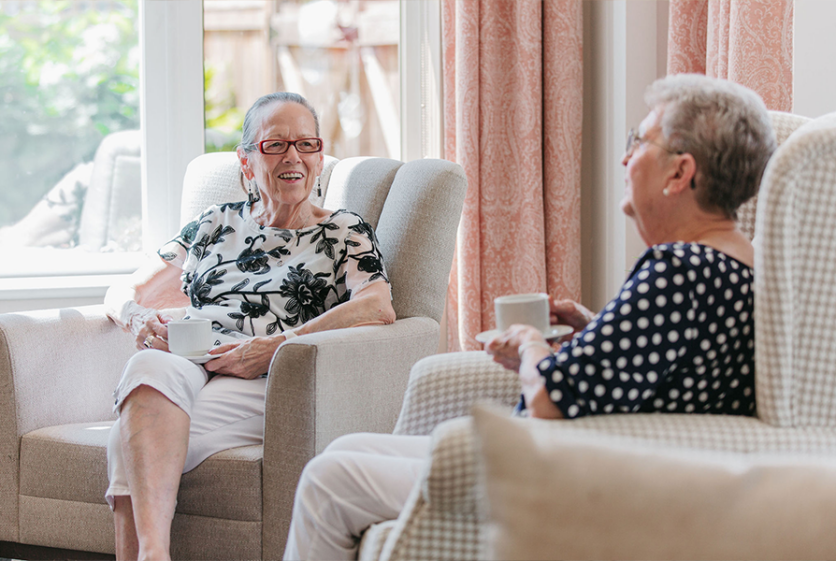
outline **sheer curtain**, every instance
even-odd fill
[[[792,111],[793,7],[793,0],[671,0],[669,16],[668,59],[667,74],[687,72],[700,73],[715,77],[725,78],[749,87],[761,95],[770,110]]]
[[[494,327],[493,298],[504,294],[545,291],[557,297],[580,298],[580,186],[583,74],[582,59],[582,8],[580,0],[443,0],[445,156],[463,166],[469,180],[448,296],[448,350],[482,349],[473,336]]]

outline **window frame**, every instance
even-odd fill
[[[406,162],[422,158],[441,158],[443,154],[442,60],[441,13],[441,0],[400,0],[400,17],[401,27],[399,56],[400,60],[401,134],[401,160]]]

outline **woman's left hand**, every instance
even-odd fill
[[[515,324],[489,342],[485,348],[486,352],[493,357],[493,360],[508,369],[519,373],[521,358],[520,360],[519,349],[521,345],[530,341],[536,341],[546,344],[545,340],[540,332],[535,328],[529,325]]]
[[[254,379],[268,372],[270,362],[278,346],[285,341],[285,337],[281,335],[266,337],[256,337],[239,342],[227,343],[210,350],[208,353],[219,357],[206,362],[203,366],[209,372],[247,379]]]
[[[486,350],[493,358],[497,362],[507,368],[518,372],[520,379],[523,397],[531,417],[555,419],[562,418],[560,411],[551,401],[545,390],[545,383],[536,366],[539,362],[550,354],[547,343],[540,332],[531,326],[523,325],[514,325],[488,343]],[[524,343],[532,343],[527,345],[524,354],[520,356],[519,350]]]

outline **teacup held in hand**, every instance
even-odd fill
[[[496,329],[483,332],[475,336],[476,342],[487,343],[514,324],[521,324],[530,325],[538,329],[547,341],[557,340],[573,331],[571,327],[564,325],[550,325],[550,304],[548,295],[543,293],[526,293],[499,297],[495,299]]]
[[[498,297],[494,300],[497,330],[501,332],[506,331],[512,324],[524,324],[533,326],[542,333],[546,332],[550,327],[549,304],[549,296],[544,293],[525,293]]]
[[[193,356],[201,356],[206,354],[212,346],[212,339],[211,322],[206,319],[191,319],[185,320],[172,321],[167,324],[168,332],[168,342],[170,353],[186,357]]]

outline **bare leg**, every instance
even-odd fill
[[[120,415],[122,448],[127,478],[131,491],[133,516],[138,544],[138,559],[170,560],[170,532],[180,480],[187,452],[190,420],[186,413],[162,394],[150,386],[142,385],[134,389],[123,402]]]
[[[116,551],[116,556],[118,561],[134,561],[138,559],[139,546],[136,531],[133,514],[131,496],[114,496],[114,511]]]

